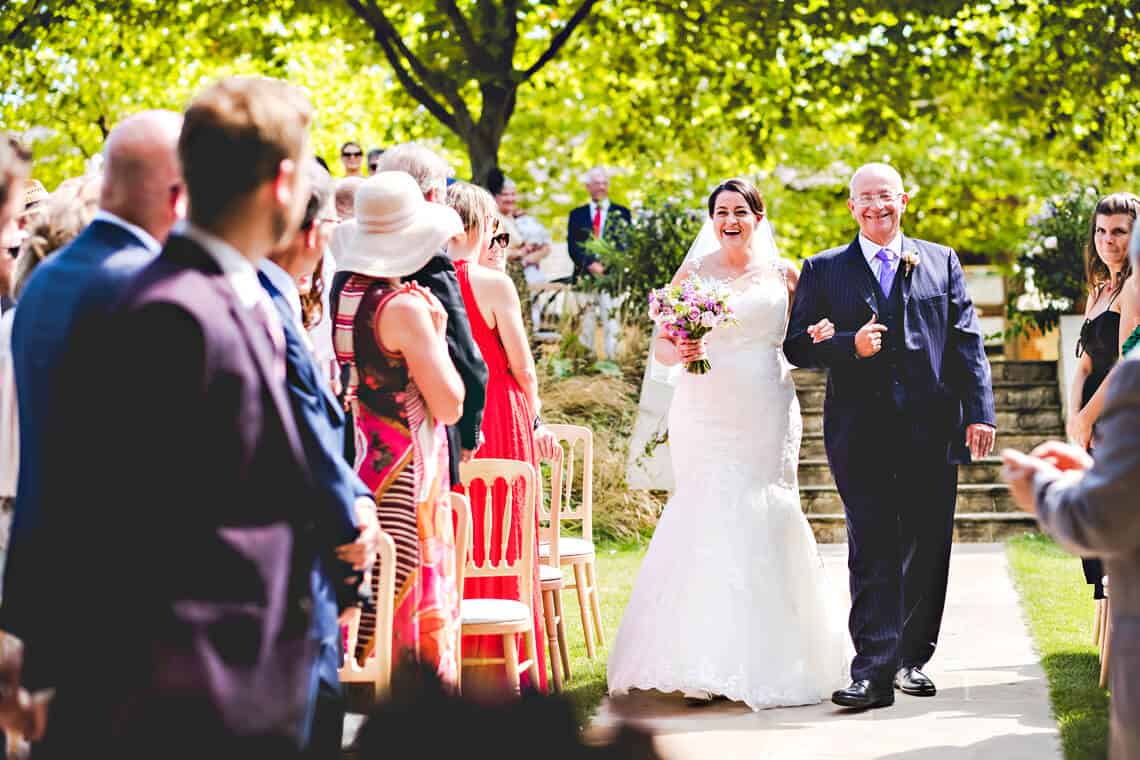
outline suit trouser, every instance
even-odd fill
[[[846,437],[846,446],[828,447],[829,459],[845,509],[848,539],[848,562],[852,603],[848,626],[857,652],[850,668],[853,680],[890,681],[899,667],[922,666],[934,655],[945,603],[956,498],[957,466],[947,463],[945,438],[939,443],[913,439],[906,418],[893,411],[864,421],[866,433],[861,440],[858,429]]]

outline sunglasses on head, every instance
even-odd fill
[[[493,235],[490,241],[489,248],[499,247],[504,248],[508,247],[510,243],[510,235],[506,232],[500,232],[494,235]]]
[[[342,151],[341,156],[344,157],[362,157],[364,152],[360,151]]]

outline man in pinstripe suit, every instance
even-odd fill
[[[829,463],[846,509],[852,605],[848,624],[857,653],[851,667],[852,685],[833,694],[835,704],[859,709],[893,705],[895,688],[915,696],[934,696],[935,685],[921,670],[934,654],[945,601],[957,483],[957,465],[990,454],[996,431],[990,369],[984,351],[982,335],[957,256],[949,247],[903,236],[900,225],[908,201],[899,172],[885,164],[867,164],[852,176],[848,206],[861,231],[849,245],[820,253],[804,262],[784,346],[788,359],[797,366],[829,369],[824,412],[824,437]],[[834,338],[814,344],[806,329],[826,317],[837,325]]]

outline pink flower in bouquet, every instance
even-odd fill
[[[705,280],[694,274],[678,285],[672,285],[652,291],[649,296],[649,316],[654,323],[674,338],[698,340],[718,326],[735,324],[736,320],[728,301],[731,291],[721,283],[714,280]],[[706,374],[711,367],[707,359],[686,363],[686,369],[695,374]]]

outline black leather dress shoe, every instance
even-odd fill
[[[889,706],[894,703],[894,693],[889,683],[885,684],[877,684],[869,680],[864,679],[855,681],[848,687],[834,692],[832,696],[832,702],[843,707],[865,709]]]
[[[936,688],[932,680],[917,667],[905,667],[897,671],[894,682],[894,686],[904,693],[913,696],[935,696]]]

